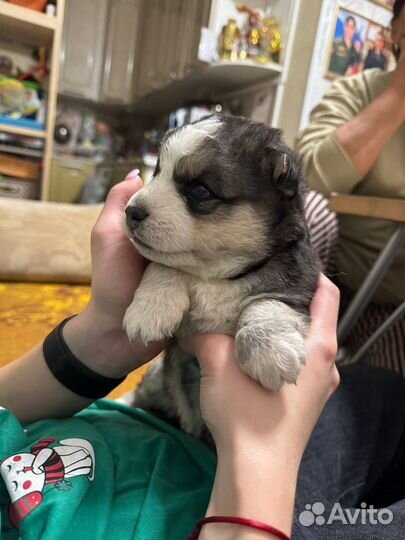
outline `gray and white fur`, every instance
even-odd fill
[[[162,143],[153,180],[131,198],[126,209],[127,233],[139,252],[151,261],[125,315],[124,326],[130,339],[146,343],[172,337],[163,359],[150,370],[136,394],[134,404],[178,421],[183,430],[197,437],[205,437],[199,407],[199,371],[197,361],[179,347],[179,337],[196,333],[221,333],[234,336],[237,359],[243,371],[267,388],[277,390],[285,383],[295,383],[305,357],[304,340],[309,320],[309,307],[316,285],[319,268],[311,246],[303,209],[305,183],[296,156],[283,142],[280,130],[241,118],[214,115],[167,133]]]

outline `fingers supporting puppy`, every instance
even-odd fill
[[[314,387],[319,387],[320,384],[324,384],[327,398],[335,391],[339,384],[339,374],[336,367],[335,362],[337,351],[337,338],[336,333],[338,317],[340,293],[337,287],[327,278],[322,273],[318,281],[318,285],[310,308],[311,314],[311,322],[308,334],[306,339],[307,361],[306,365],[302,370],[298,379],[298,383],[308,387],[309,395]]]
[[[111,207],[114,211],[117,207],[124,208],[132,195],[139,191],[143,187],[143,183],[139,175],[139,171],[140,170],[136,169],[128,174],[124,181],[117,184],[111,189],[106,200],[105,211],[108,211]]]
[[[180,346],[187,352],[196,356],[199,362],[203,375],[215,375],[224,369],[230,369],[230,365],[235,365],[234,339],[229,336],[221,334],[199,334],[180,340]]]
[[[336,332],[338,319],[340,296],[339,290],[325,275],[320,274],[316,291],[312,301],[310,309],[311,317],[311,322],[308,334],[308,339],[322,340],[326,347],[330,347],[333,354],[337,346],[336,341]]]
[[[112,228],[118,229],[123,231],[123,218],[125,208],[130,198],[143,187],[143,183],[139,175],[139,170],[137,169],[128,174],[125,180],[113,186],[113,187],[109,192],[104,206],[100,214],[96,224],[93,230],[93,235],[96,234],[111,231]]]

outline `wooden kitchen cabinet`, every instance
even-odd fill
[[[142,57],[140,63],[140,67],[138,75],[137,97],[141,97],[151,92],[160,88],[158,77],[158,57],[162,50],[162,33],[164,29],[162,13],[164,13],[164,0],[148,0],[144,5],[142,27],[142,45],[140,48]]]
[[[178,67],[175,63],[176,61],[175,57],[177,44],[181,42],[184,30],[180,25],[181,20],[180,17],[182,5],[185,0],[172,0],[169,2],[163,2],[160,20],[161,24],[161,28],[159,32],[159,36],[162,44],[160,51],[155,61],[157,62],[157,70],[156,77],[159,87],[163,87],[180,76]]]
[[[238,0],[68,0],[66,9],[64,43],[62,54],[61,92],[103,103],[137,107],[141,111],[155,115],[164,113],[190,102],[216,100],[230,92],[236,93],[239,87],[246,94],[244,89],[269,80],[267,111],[259,110],[249,103],[249,98],[240,98],[247,104],[243,114],[259,114],[264,117],[271,115],[272,123],[278,124],[285,85],[278,84],[289,71],[289,61],[282,65],[271,63],[263,65],[250,60],[235,62],[213,61],[210,66],[199,60],[199,51],[201,28],[208,27],[213,36],[218,36],[229,19],[238,16],[237,7]],[[273,15],[283,22],[281,27],[284,36],[294,35],[297,23],[301,0],[285,0],[275,3]],[[267,6],[271,0],[256,0],[263,7]],[[284,55],[287,60],[291,58],[286,49]],[[248,0],[249,5],[255,5],[255,0]]]
[[[183,74],[186,75],[193,71],[201,63],[198,59],[198,53],[201,35],[201,28],[209,26],[210,12],[212,4],[212,0],[192,0],[189,6],[188,4],[187,21],[185,25],[189,32],[184,37],[183,49],[185,52],[185,56],[182,61],[185,64],[182,66]]]
[[[61,57],[61,73],[59,89],[61,93],[104,103],[128,105],[135,103],[137,99],[180,79],[196,67],[201,28],[208,24],[211,0],[69,0],[66,5],[65,21]]]
[[[139,74],[139,85],[137,89],[137,96],[142,97],[169,84],[173,81],[181,79],[185,73],[190,72],[198,63],[197,55],[201,32],[201,27],[208,25],[211,0],[147,0],[143,16],[142,29],[143,34],[141,51],[142,57]]]
[[[61,53],[61,72],[59,86],[59,92],[66,94],[97,101],[100,94],[100,87],[103,63],[108,2],[107,0],[69,0],[66,4]]]
[[[141,14],[141,0],[109,0],[106,42],[103,77],[101,92],[101,101],[122,104],[129,104],[134,101],[135,95],[134,89],[136,84],[137,65],[140,60],[142,51],[138,51],[137,43],[139,39],[138,32],[138,26]]]
[[[170,64],[170,70],[171,74],[175,73],[177,79],[181,79],[185,75],[186,66],[192,52],[192,44],[193,36],[196,34],[200,35],[200,29],[197,29],[199,8],[200,0],[181,0],[179,19],[179,25],[180,31],[177,39],[175,43],[176,47]]]
[[[137,51],[138,33],[142,0],[70,0],[66,4],[65,22],[61,55],[61,73],[59,91],[64,94],[106,103],[129,104],[134,102],[137,67],[140,55]]]

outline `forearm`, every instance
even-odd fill
[[[10,363],[0,370],[0,405],[10,410],[23,422],[33,422],[44,418],[59,417],[67,417],[86,407],[93,401],[76,394],[61,384],[50,371],[45,361],[41,343],[28,352],[18,360]],[[69,348],[80,361],[92,370],[104,376],[118,379],[125,374],[120,368],[121,364],[118,350],[116,350],[114,338],[104,324],[88,310],[67,322],[63,330],[63,335]],[[129,354],[123,350],[122,355]]]
[[[289,460],[286,456],[274,458],[270,452],[260,455],[252,452],[250,456],[239,459],[233,459],[228,456],[219,457],[215,480],[206,516],[220,515],[241,517],[260,521],[270,525],[290,536],[291,532],[298,467],[296,458]],[[208,524],[203,527],[199,540],[266,540],[273,538],[270,534],[239,525],[227,524]]]
[[[85,310],[65,324],[62,332],[67,346],[77,359],[95,373],[109,379],[117,379],[99,387],[95,395],[102,393],[121,378],[160,353],[165,345],[165,341],[145,346],[138,342],[130,342],[123,328],[124,315],[142,278],[146,262],[133,247],[124,233],[123,223],[124,209],[131,196],[142,187],[142,182],[138,175],[139,171],[135,170],[127,176],[126,180],[112,188],[99,218],[92,231],[92,298]],[[92,400],[77,395],[58,382],[48,368],[43,355],[41,343],[22,357],[0,370],[0,405],[13,411],[21,421],[28,422],[46,418],[68,416],[90,404]]]
[[[357,171],[361,176],[365,176],[372,167],[394,134],[405,120],[405,99],[391,86],[355,117],[350,121],[337,128],[334,135],[336,140],[341,146]]]
[[[57,417],[65,417],[73,414],[89,405],[91,401],[76,395],[57,381],[46,365],[42,350],[42,343],[27,353],[18,360],[7,365],[0,370],[0,405],[13,412],[21,422],[31,422],[46,418]]]

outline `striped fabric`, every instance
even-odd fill
[[[335,271],[334,254],[338,236],[338,222],[336,214],[329,209],[327,198],[311,190],[306,198],[305,211],[307,223],[310,231],[313,247],[321,259],[322,269],[330,278],[334,280],[341,290],[341,313],[345,310],[353,297],[353,293],[341,287],[334,276]],[[405,376],[405,322],[403,318],[381,336],[369,350],[363,361],[375,366],[391,369]],[[391,305],[379,305],[371,303],[367,308],[351,332],[345,344],[346,353],[350,356],[354,354],[392,313],[397,306]]]
[[[314,191],[310,191],[306,199],[305,208],[305,214],[306,220],[310,233],[312,245],[320,258],[323,272],[327,274],[331,272],[334,265],[334,255],[338,237],[338,222],[336,214],[329,209],[328,200],[322,195]]]
[[[61,482],[64,478],[64,466],[61,457],[52,449],[52,453],[43,465],[43,467],[45,474],[45,484],[51,484]],[[52,438],[46,439],[41,439],[36,445],[32,447],[32,453],[37,456],[40,452],[40,451],[47,447],[56,440]]]
[[[42,493],[37,491],[33,491],[35,492],[28,493],[17,500],[14,504],[10,504],[8,508],[8,514],[9,520],[15,529],[19,529],[24,518],[28,516],[34,509],[40,505],[43,499]]]

